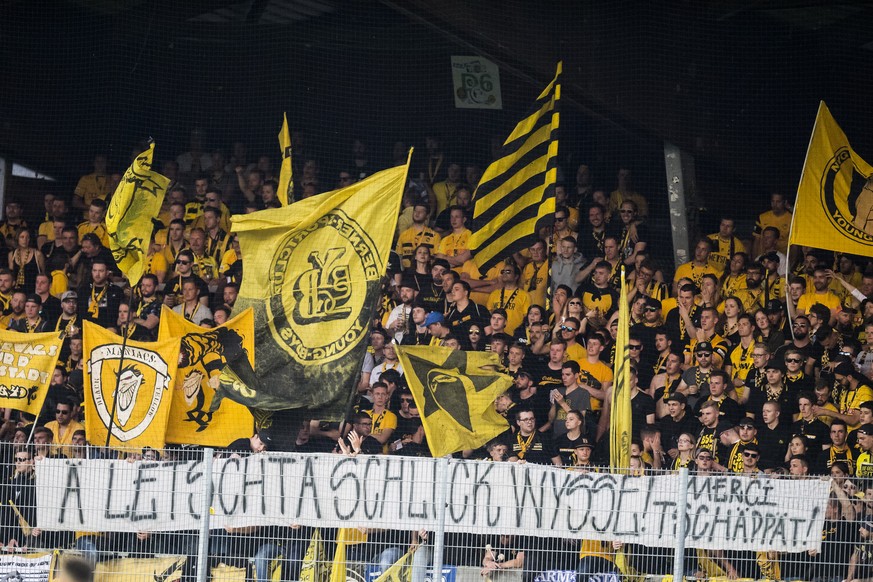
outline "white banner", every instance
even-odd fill
[[[500,86],[499,69],[496,64],[485,58],[472,56],[451,56],[453,83],[453,91],[456,108],[502,109],[502,99]]]
[[[301,524],[311,526],[434,530],[437,526],[437,483],[447,483],[446,531],[454,532],[486,531],[495,534],[594,539],[664,547],[676,545],[679,475],[640,477],[602,473],[579,473],[539,465],[450,460],[444,482],[437,474],[438,462],[429,458],[267,453],[215,461],[210,527]],[[38,523],[42,529],[93,531],[167,531],[199,529],[203,477],[203,461],[143,462],[45,459],[36,464]],[[792,551],[819,549],[830,482],[823,480],[802,480],[728,475],[689,478],[686,545],[693,548]]]
[[[53,553],[35,553],[34,554],[0,555],[0,581],[5,582],[48,582],[52,563]]]

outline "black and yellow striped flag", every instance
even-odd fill
[[[508,256],[532,244],[542,227],[551,225],[554,208],[554,186],[557,176],[557,132],[559,124],[558,104],[560,97],[562,65],[559,61],[555,77],[539,96],[530,113],[518,123],[506,140],[498,157],[486,170],[474,194],[473,235],[469,242],[480,271],[485,272]]]

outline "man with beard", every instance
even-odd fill
[[[516,407],[515,418],[519,433],[508,437],[507,447],[509,452],[509,462],[515,462],[522,460],[529,463],[561,466],[560,456],[553,448],[550,440],[546,434],[537,429],[535,414],[529,409]]]
[[[160,314],[161,304],[156,295],[158,283],[157,277],[151,274],[146,274],[142,276],[139,286],[140,297],[133,315],[132,323],[143,329],[147,337],[147,341],[155,341],[157,338],[157,332],[160,319]]]
[[[516,264],[510,260],[506,260],[500,271],[500,287],[491,292],[485,306],[491,311],[502,308],[506,313],[506,333],[512,335],[522,323],[531,303],[530,297],[526,291],[518,287],[520,273]]]
[[[0,267],[0,310],[4,314],[8,314],[10,310],[10,305],[14,284],[14,279],[12,274],[8,269]]]
[[[415,250],[422,245],[428,248],[433,256],[442,239],[438,233],[427,225],[429,207],[427,202],[419,200],[414,204],[412,217],[413,225],[399,235],[396,247],[396,251],[400,257],[404,268],[412,266]]]
[[[450,270],[450,266],[448,262],[442,259],[434,259],[431,265],[431,281],[420,287],[418,298],[421,303],[430,311],[445,312],[445,306],[446,293],[442,286],[445,273]]]
[[[78,312],[83,319],[96,323],[105,328],[113,326],[117,323],[118,313],[118,308],[123,299],[123,293],[120,288],[110,283],[109,278],[110,266],[102,259],[96,258],[92,261],[91,274],[91,282],[81,287],[78,294]]]
[[[836,313],[840,306],[840,298],[829,289],[829,279],[828,270],[824,267],[820,266],[815,268],[812,279],[814,291],[806,293],[799,298],[797,305],[797,314],[806,314],[812,305],[819,303],[826,306],[831,311],[831,317],[829,321],[824,323],[832,323],[835,321]]]
[[[103,245],[97,235],[93,233],[88,233],[81,237],[81,249],[70,260],[70,264],[75,271],[75,279],[70,282],[71,286],[75,283],[80,287],[90,284],[93,270],[93,265],[100,262],[106,265],[108,272],[116,273],[120,272],[109,249]]]
[[[815,363],[813,359],[814,351],[813,345],[809,337],[810,327],[809,319],[806,316],[800,315],[794,318],[793,330],[794,340],[790,343],[776,350],[773,356],[776,359],[784,359],[785,352],[789,349],[795,350],[801,353],[806,363],[806,371],[812,374],[812,369]]]
[[[746,287],[737,291],[736,295],[740,300],[744,308],[745,312],[752,313],[759,308],[763,308],[767,301],[767,297],[764,291],[764,267],[759,263],[753,263],[747,267],[746,274]]]
[[[0,329],[16,329],[18,325],[18,321],[24,317],[25,313],[25,304],[27,296],[22,289],[13,291],[10,299],[8,312],[0,319]]]
[[[593,204],[588,210],[588,223],[580,226],[579,232],[577,238],[577,246],[583,257],[592,260],[604,257],[604,240],[607,233],[606,228],[606,209],[599,204]]]
[[[858,372],[851,362],[840,362],[834,369],[834,377],[842,389],[836,402],[837,411],[833,411],[825,407],[816,405],[813,412],[818,416],[826,416],[844,421],[848,427],[849,431],[855,430],[860,424],[861,415],[859,410],[862,403],[873,400],[873,389],[869,384],[869,380]]]
[[[552,295],[559,285],[567,285],[575,294],[578,284],[576,281],[576,275],[582,270],[585,260],[582,254],[577,251],[577,242],[574,237],[568,236],[560,240],[558,244],[559,246],[557,255],[553,259],[551,267],[551,283]]]
[[[410,329],[410,321],[412,305],[416,298],[418,292],[414,280],[410,277],[404,276],[399,286],[399,291],[400,303],[389,313],[385,327],[390,333],[393,333],[394,340],[398,343],[402,343],[405,335]]]
[[[63,333],[65,348],[68,349],[69,340],[70,336],[74,336],[79,334],[81,329],[81,321],[77,314],[78,309],[78,294],[74,291],[67,291],[61,297],[61,313],[54,324],[53,329],[55,331]]]

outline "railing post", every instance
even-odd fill
[[[445,541],[445,526],[447,507],[446,500],[449,474],[448,465],[449,456],[444,456],[437,460],[436,480],[438,485],[436,494],[437,528],[435,532],[433,560],[432,561],[432,569],[433,573],[432,582],[441,582],[442,578],[443,560]]]
[[[198,548],[197,577],[197,582],[206,582],[208,577],[209,563],[208,559],[210,526],[210,512],[213,492],[212,485],[213,461],[214,450],[206,447],[203,451],[204,458],[203,475],[203,485],[201,505],[201,518]]]
[[[677,513],[676,548],[674,556],[673,573],[673,578],[674,582],[682,582],[684,573],[685,538],[687,533],[686,522],[687,510],[686,506],[689,481],[689,472],[686,466],[679,470],[678,481],[679,479],[679,493],[677,503]]]

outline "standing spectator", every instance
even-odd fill
[[[109,282],[109,265],[102,259],[96,258],[92,261],[91,272],[92,282],[81,287],[78,294],[78,312],[82,318],[107,328],[115,325],[118,317],[118,309],[123,297],[121,289]]]
[[[551,464],[557,466],[561,466],[561,458],[553,448],[547,434],[538,430],[534,413],[528,408],[515,408],[515,418],[518,429],[517,433],[508,437],[507,447],[509,452],[509,462],[515,462],[522,461],[537,464]]]
[[[762,254],[761,249],[762,245],[761,240],[764,229],[771,226],[777,228],[780,234],[779,251],[785,253],[787,249],[787,243],[792,217],[791,213],[788,206],[788,202],[784,194],[773,192],[770,199],[771,205],[771,210],[765,212],[760,215],[753,231],[753,257]]]
[[[713,250],[709,257],[709,264],[720,273],[724,273],[732,257],[737,253],[746,253],[746,248],[742,241],[735,236],[735,219],[724,216],[720,219],[719,232],[708,235],[708,237],[713,243]]]
[[[107,169],[108,165],[106,155],[98,154],[94,156],[93,165],[93,172],[80,178],[74,191],[73,206],[76,210],[84,211],[88,209],[94,199],[106,200],[110,192],[110,181]]]
[[[45,272],[45,260],[43,254],[38,250],[32,248],[30,231],[24,229],[19,229],[15,236],[16,243],[8,258],[9,268],[13,275],[16,287],[23,290],[27,293],[33,293],[35,289],[36,275]]]

